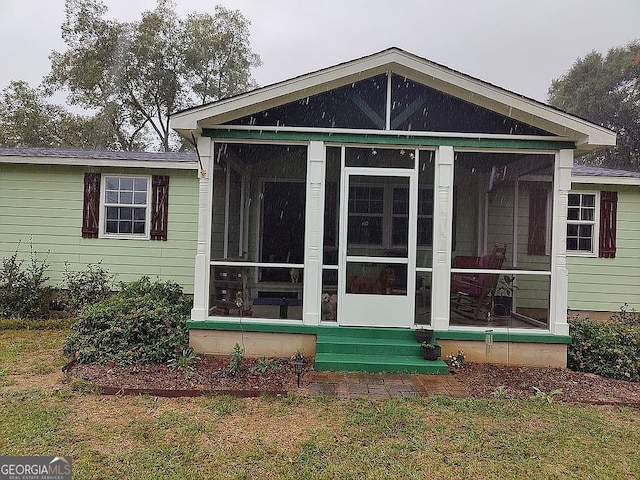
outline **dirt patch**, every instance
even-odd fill
[[[210,356],[203,356],[197,364],[184,368],[170,369],[166,364],[122,366],[74,364],[67,369],[69,375],[100,386],[105,393],[149,393],[166,396],[172,396],[171,391],[180,396],[198,395],[204,393],[228,393],[240,396],[255,396],[263,394],[283,394],[295,386],[296,378],[289,359],[274,359],[273,368],[263,372],[257,371],[258,359],[244,359],[240,370],[235,374],[231,373],[228,368],[230,361],[228,357]]]
[[[38,374],[39,373],[29,374],[16,374],[7,376],[5,382],[0,384],[6,391],[13,391],[36,390],[40,389],[45,390],[51,389],[60,390],[62,386],[63,377],[58,370],[54,373]]]

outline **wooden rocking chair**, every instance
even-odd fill
[[[492,301],[500,275],[499,273],[453,273],[451,279],[451,310],[459,315],[475,320],[486,320],[492,307]],[[453,268],[501,270],[506,254],[506,244],[495,246],[493,253],[482,257],[458,256],[454,258]]]

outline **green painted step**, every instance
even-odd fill
[[[448,374],[448,367],[445,362],[440,359],[433,361],[424,360],[421,353],[420,346],[415,339],[415,331],[410,329],[358,328],[323,329],[317,333],[315,366],[315,370],[338,371],[356,371],[377,373],[384,372],[424,373],[429,374]]]
[[[415,341],[415,330],[407,328],[378,328],[356,327],[323,327],[318,333],[319,337],[359,338],[360,339],[365,338],[395,340]]]
[[[414,340],[383,339],[373,338],[362,338],[348,337],[344,338],[334,337],[328,337],[319,335],[316,344],[316,353],[354,354],[364,355],[374,353],[378,355],[415,357],[421,355],[420,345]]]
[[[440,359],[433,361],[429,361],[417,356],[410,357],[398,356],[368,355],[338,354],[330,354],[318,353],[315,359],[315,370],[323,371],[347,371],[376,373],[391,372],[432,374],[444,375],[448,374],[448,367],[446,363]]]

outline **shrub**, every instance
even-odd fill
[[[236,376],[240,374],[242,368],[243,358],[243,351],[240,345],[236,343],[231,354],[230,362],[226,369],[228,374],[232,376]]]
[[[68,263],[65,263],[65,271],[61,287],[65,290],[63,297],[68,308],[73,311],[77,311],[88,305],[96,303],[108,297],[112,292],[112,277],[105,268],[102,267],[100,263],[94,264],[88,264],[86,271],[72,272],[68,270]]]
[[[180,352],[177,351],[175,357],[168,361],[167,365],[170,370],[182,370],[185,379],[191,378],[197,374],[195,366],[200,360],[200,358],[191,347],[187,347]]]
[[[253,372],[263,374],[278,368],[278,365],[274,359],[264,357],[266,358],[261,358],[255,363],[251,369]]]
[[[167,364],[168,368],[172,370],[181,369],[187,369],[198,363],[200,361],[200,357],[196,353],[191,347],[186,347],[180,352],[176,352],[176,356],[169,360]]]
[[[182,294],[181,286],[173,282],[151,282],[147,276],[137,281],[120,284],[120,291],[101,301],[87,307],[81,312],[64,347],[64,353],[69,356],[75,356],[80,363],[105,363],[111,360],[121,365],[163,363],[173,358],[177,349],[181,350],[188,347],[188,332],[186,326],[191,304],[190,299]]]
[[[640,381],[640,326],[635,326],[613,320],[602,323],[578,318],[570,321],[570,332],[572,341],[568,349],[568,367],[574,370],[592,373],[611,378],[633,381]]]
[[[46,259],[40,262],[31,243],[29,261],[24,267],[24,262],[18,259],[19,243],[13,255],[3,258],[0,270],[0,317],[7,318],[32,319],[40,318],[47,315],[48,309],[48,302],[52,291],[51,287],[46,285],[48,279],[45,275],[48,266]]]

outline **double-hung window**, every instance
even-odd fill
[[[103,198],[101,232],[101,236],[112,236],[149,239],[150,178],[146,176],[105,176],[103,178]]]
[[[394,187],[393,192],[392,225],[392,246],[406,246],[406,242],[408,230],[408,198],[409,192],[407,188],[399,187]],[[418,247],[432,247],[433,221],[433,188],[419,188],[418,195],[417,243]]]
[[[598,242],[599,200],[597,193],[593,192],[570,192],[568,198],[567,225],[567,240],[566,247],[567,253],[577,254],[594,255],[598,253]]]
[[[386,248],[406,247],[408,235],[409,223],[408,200],[410,190],[406,187],[395,185],[376,186],[372,185],[354,185],[349,188],[349,225],[348,238],[350,243],[358,245],[377,245]],[[433,188],[420,188],[418,194],[418,225],[417,242],[419,247],[431,247],[432,243],[433,203]]]
[[[348,238],[353,244],[383,245],[384,196],[384,187],[380,186],[364,186],[352,186],[349,190],[349,227]]]

